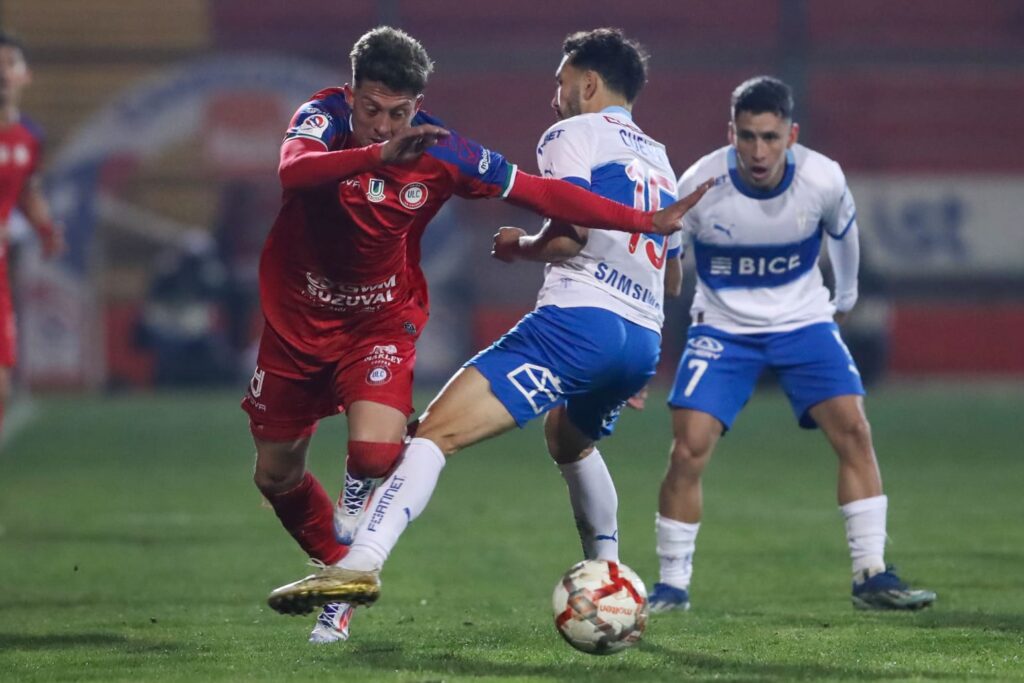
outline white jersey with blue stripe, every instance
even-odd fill
[[[607,198],[641,210],[657,210],[675,201],[675,177],[663,145],[649,137],[635,125],[629,112],[621,107],[609,107],[598,113],[578,115],[559,122],[545,132],[538,144],[538,164],[542,175],[566,180]],[[612,311],[630,321],[660,333],[663,322],[664,266],[667,258],[676,258],[681,250],[681,236],[677,233],[668,238],[653,234],[633,235],[619,231],[591,230],[586,244],[579,254],[567,261],[546,265],[544,283],[538,295],[537,307],[552,305],[563,307],[598,307]]]
[[[788,149],[784,176],[778,187],[765,192],[745,183],[737,170],[735,149],[729,146],[716,150],[690,167],[678,181],[679,196],[690,193],[705,179],[715,177],[716,184],[684,218],[684,233],[693,243],[698,281],[691,313],[694,319],[731,333],[781,332],[832,319],[835,310],[817,263],[823,238],[856,240],[855,206],[840,165],[827,157],[799,144]]]

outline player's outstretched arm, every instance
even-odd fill
[[[703,195],[714,184],[710,181],[703,184],[687,197],[658,212],[646,212],[637,210],[607,199],[559,179],[544,178],[517,171],[512,188],[507,197],[509,201],[555,220],[590,228],[617,230],[633,233],[647,233],[668,234],[681,229],[681,218]]]
[[[328,151],[320,141],[301,137],[286,139],[280,149],[279,177],[283,188],[287,190],[309,188],[340,180],[374,168],[381,164],[381,145],[377,144],[359,148],[334,151]]]
[[[650,231],[660,234],[670,234],[680,229],[683,216],[715,185],[715,179],[708,179],[699,185],[693,192],[654,214],[653,218],[654,230]]]
[[[387,142],[359,148],[330,151],[324,148],[324,143],[309,138],[299,137],[287,139],[282,145],[280,155],[279,176],[283,189],[298,189],[314,187],[330,182],[336,182],[387,163],[400,163],[411,160],[448,135],[448,131],[438,126],[425,124],[404,129]]]
[[[540,232],[534,235],[527,234],[525,230],[517,227],[501,227],[494,237],[492,256],[499,260],[509,263],[519,260],[527,260],[554,263],[567,260],[577,255],[587,243],[588,228],[581,228],[562,222],[546,220]]]

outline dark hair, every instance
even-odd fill
[[[794,104],[792,92],[789,86],[779,79],[769,76],[758,76],[742,82],[733,92],[731,99],[731,113],[734,121],[738,113],[745,111],[754,114],[773,113],[784,119],[792,119]]]
[[[428,77],[433,69],[433,63],[420,43],[405,32],[388,26],[380,26],[368,32],[358,39],[350,53],[353,81],[357,85],[365,81],[378,81],[394,92],[420,94],[425,89]]]
[[[22,41],[14,35],[8,32],[0,30],[0,47],[12,47],[17,49],[24,54],[25,50]]]
[[[621,29],[611,28],[600,28],[595,30],[578,32],[568,35],[563,44],[563,53],[568,56],[568,63],[577,69],[592,70],[598,73],[610,89],[624,96],[628,102],[633,102],[647,81],[646,66],[649,56],[644,47],[635,41],[625,38]]]

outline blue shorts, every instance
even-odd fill
[[[660,354],[660,334],[631,322],[612,312],[600,308],[544,306],[530,313],[500,339],[468,362],[487,378],[494,394],[508,410],[519,426],[565,402],[568,418],[584,434],[595,441],[612,433],[619,412],[627,399],[640,390],[654,374]]]
[[[865,393],[858,369],[842,339],[836,323],[822,322],[782,333],[730,334],[707,325],[690,326],[686,350],[681,359],[668,403],[670,407],[697,410],[715,416],[728,430],[752,394],[757,380],[766,366],[775,371],[801,427],[811,429],[817,426],[807,411],[822,401],[841,395],[861,395]]]

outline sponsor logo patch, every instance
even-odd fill
[[[250,381],[250,392],[253,398],[259,398],[262,391],[262,387],[266,372],[258,367],[255,370],[254,374]]]
[[[704,358],[715,359],[719,358],[724,351],[724,345],[714,338],[705,336],[698,336],[688,341],[687,346],[687,352],[691,355]]]
[[[306,118],[299,126],[297,132],[308,135],[313,135],[320,137],[326,131],[328,124],[328,119],[324,114],[315,113]]]
[[[371,369],[368,373],[366,379],[367,384],[378,386],[388,383],[392,376],[391,372],[387,367],[379,366]]]
[[[507,374],[508,378],[513,385],[526,399],[535,413],[539,415],[549,406],[560,399],[562,393],[561,380],[548,368],[529,363],[525,363]]]
[[[425,185],[418,182],[414,182],[403,187],[399,194],[399,199],[401,204],[408,209],[413,210],[420,208],[425,204],[428,196],[428,191]]]

